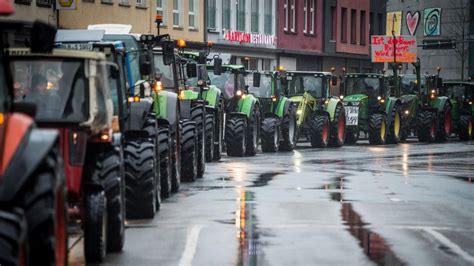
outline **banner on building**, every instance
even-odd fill
[[[56,8],[59,10],[75,10],[76,8],[76,0],[56,0]]]
[[[276,43],[276,37],[272,35],[268,35],[255,33],[251,33],[235,31],[226,31],[223,36],[225,40],[233,42],[246,43],[252,44],[269,45],[275,45]]]
[[[424,9],[424,36],[439,36],[440,34],[441,11],[441,8],[426,8],[428,9]]]
[[[399,36],[400,35],[401,35],[402,15],[402,11],[397,11],[393,12],[389,12],[387,13],[386,28],[386,35],[393,35],[392,31],[395,31],[395,35]]]
[[[371,41],[371,59],[373,63],[394,62],[395,59],[397,63],[398,62],[408,63],[417,61],[417,44],[415,36],[396,36],[395,39],[391,36],[372,36]]]

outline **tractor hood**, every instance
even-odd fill
[[[368,96],[364,94],[352,94],[354,95],[349,95],[343,98],[343,101],[346,102],[359,102],[363,100],[364,99],[368,98]]]
[[[291,96],[290,99],[291,101],[297,104],[299,104],[302,100],[303,102],[303,96]]]
[[[399,97],[399,98],[402,103],[402,104],[413,101],[416,97],[417,99],[417,95],[413,94],[409,94],[407,95],[403,95]]]

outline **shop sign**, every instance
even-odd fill
[[[251,33],[235,31],[226,31],[224,34],[224,39],[231,42],[247,43],[251,44],[268,45],[275,45],[276,43],[276,37],[272,35],[261,34],[255,33]]]
[[[401,62],[408,63],[417,61],[417,44],[415,36],[396,36],[394,45],[394,38],[391,36],[372,36],[371,43],[371,56],[372,62],[376,63],[389,62],[394,62],[394,47],[396,48],[395,55],[396,62]]]

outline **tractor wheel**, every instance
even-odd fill
[[[296,111],[296,107],[294,104],[290,104],[289,108],[288,113],[284,115],[283,120],[281,125],[281,129],[282,137],[280,141],[280,145],[279,149],[282,151],[292,151],[294,148],[296,144],[297,140],[297,126]]]
[[[196,122],[197,136],[198,134],[197,145],[197,178],[202,178],[204,174],[205,170],[205,115],[202,104],[196,104],[191,110],[191,120]]]
[[[107,209],[107,200],[104,191],[87,191],[85,196],[84,203],[85,209],[83,225],[84,231],[84,255],[87,263],[95,263],[102,262],[105,257],[107,248],[107,233],[108,231],[107,226],[108,222]]]
[[[435,139],[436,134],[437,130],[437,120],[435,112],[426,110],[427,111],[420,111],[417,118],[417,132],[418,140],[421,142],[433,142]]]
[[[154,145],[155,157],[155,178],[156,178],[154,182],[157,187],[157,192],[155,193],[156,199],[156,210],[158,211],[161,206],[161,173],[160,164],[159,141],[159,130],[157,121],[155,115],[150,115],[146,120],[143,129],[149,133],[149,138],[153,140]]]
[[[403,126],[402,123],[402,119],[401,108],[397,105],[395,105],[392,110],[391,114],[391,123],[389,127],[389,131],[387,133],[387,143],[393,144],[397,144],[400,142],[402,134],[402,130]]]
[[[258,148],[258,141],[260,126],[260,114],[259,109],[257,105],[254,105],[248,124],[246,138],[246,149],[245,154],[251,156],[252,156],[256,155]]]
[[[112,148],[111,150],[100,155],[96,163],[93,175],[92,180],[101,180],[107,200],[107,210],[108,222],[107,226],[108,230],[107,235],[107,252],[117,252],[122,250],[124,243],[125,221],[125,193],[123,183],[123,176],[121,172],[121,166],[122,164],[119,151]]]
[[[263,120],[261,127],[261,131],[260,135],[261,141],[262,152],[275,152],[278,150],[279,140],[279,120],[276,118],[272,117],[268,117]]]
[[[470,115],[461,115],[459,121],[458,129],[458,133],[460,140],[465,141],[471,140],[472,138],[473,123],[472,118]]]
[[[443,108],[444,109],[439,112],[438,127],[436,133],[436,138],[435,136],[436,141],[447,141],[448,138],[451,133],[452,126],[451,107],[451,106],[448,100],[446,102]]]
[[[181,129],[178,129],[178,130],[175,134],[171,136],[170,145],[172,146],[170,147],[171,153],[171,192],[174,193],[178,192],[180,187],[180,179],[181,181],[180,174],[181,170],[180,149],[180,145],[178,145],[178,139],[177,137],[180,132]]]
[[[217,110],[217,117],[215,117],[215,131],[214,135],[215,139],[213,159],[214,161],[218,161],[221,159],[223,150],[224,132],[224,120],[225,122],[223,109],[224,107],[224,103],[222,99],[221,99]]]
[[[156,211],[157,211],[156,198],[158,194],[156,180],[156,154],[153,142],[149,141],[130,141],[125,143],[124,148],[125,177],[126,191],[126,215],[128,219],[140,219],[153,218]]]
[[[172,185],[171,182],[172,177],[171,176],[172,169],[171,168],[171,143],[169,131],[168,127],[160,127],[158,131],[158,145],[160,172],[160,181],[161,183],[160,188],[160,192],[161,198],[168,198],[171,194]]]
[[[346,134],[345,143],[348,144],[356,144],[359,139],[359,134],[360,134],[358,126],[353,128],[349,128],[346,130]]]
[[[186,182],[194,182],[197,177],[197,164],[198,166],[197,158],[198,156],[197,151],[198,139],[196,125],[196,121],[186,120],[182,122],[181,145],[181,181]]]
[[[206,162],[212,162],[214,156],[215,128],[215,122],[214,115],[212,114],[208,114],[206,115],[205,132],[205,156]]]
[[[240,117],[236,116],[228,119],[226,123],[225,138],[226,147],[228,156],[241,157],[245,155],[246,146],[246,137],[245,135],[247,127],[247,121],[246,117]]]
[[[330,133],[330,124],[328,116],[324,115],[318,115],[314,114],[309,122],[310,141],[313,148],[317,147],[318,148],[324,148],[328,146]]]
[[[369,121],[369,143],[372,145],[384,145],[386,142],[387,134],[387,130],[386,115],[381,113],[375,113],[370,116]]]
[[[346,118],[345,114],[345,110],[342,104],[339,104],[336,108],[334,115],[334,119],[332,123],[331,124],[330,132],[329,145],[333,147],[340,147],[344,144],[345,138]]]
[[[26,234],[27,227],[26,222],[22,208],[8,209],[2,208],[2,211],[0,211],[0,265],[19,265],[20,255],[21,251],[24,240],[23,238]],[[49,265],[54,263],[51,261],[52,257],[48,258],[47,257],[46,253],[45,256],[42,260],[43,262],[47,261]],[[50,250],[47,254],[51,254]]]
[[[56,151],[52,151],[45,159],[43,163],[34,174],[30,184],[28,184],[25,192],[23,201],[28,231],[28,260],[39,265],[67,265],[68,246],[67,223],[67,210],[66,187],[63,171],[63,163]]]

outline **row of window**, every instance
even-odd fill
[[[158,14],[162,15],[163,21],[162,25],[167,27],[168,23],[168,14],[167,12],[168,2],[172,2],[172,8],[173,6],[172,15],[172,26],[176,28],[183,28],[183,0],[170,0],[172,1],[164,0],[157,0],[157,5],[156,10]],[[198,28],[198,6],[199,0],[188,0],[188,28],[194,30]]]
[[[303,16],[304,20],[303,25],[303,33],[310,35],[316,35],[316,18],[317,0],[304,0],[303,7]],[[286,32],[297,33],[297,22],[296,20],[298,15],[296,5],[296,0],[285,0],[283,8],[284,8],[284,31]]]
[[[262,17],[261,2],[263,2],[263,33],[271,35],[273,34],[273,7],[274,0],[248,0],[250,3],[250,31],[254,33],[258,33],[262,30],[260,27],[260,15]],[[246,8],[247,0],[222,0],[222,13],[221,11],[222,19],[222,29],[231,29],[231,10],[235,10],[235,27],[237,31],[247,31],[246,26],[247,13]],[[216,0],[208,0],[207,11],[208,13],[207,28],[213,30],[217,29],[218,8]]]
[[[52,6],[53,2],[53,0],[36,0],[36,2],[37,6],[50,7]],[[16,0],[14,1],[16,4],[31,5],[32,1],[33,0]]]
[[[384,15],[380,13],[376,14],[370,12],[370,19],[369,23],[370,31],[370,35],[384,35],[385,33],[383,26],[385,22],[384,19]],[[359,10],[359,30],[360,34],[359,39],[359,45],[366,45],[366,28],[367,24],[366,17],[366,10]],[[341,8],[341,15],[340,34],[342,43],[347,43],[348,39],[347,29],[348,17],[348,12],[347,8]],[[351,9],[351,26],[350,41],[352,45],[357,43],[356,29],[357,25],[357,13],[358,13],[356,9]],[[336,41],[337,31],[337,18],[336,7],[331,7],[332,30],[331,39],[332,41]],[[377,16],[377,22],[378,28],[374,27],[375,20],[375,16]]]

